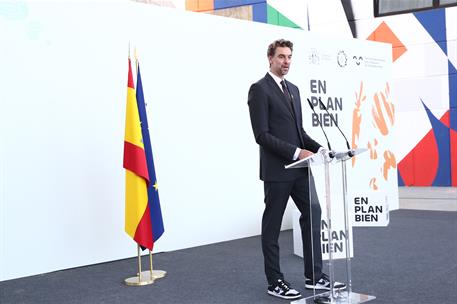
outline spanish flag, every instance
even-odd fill
[[[126,170],[125,209],[125,231],[129,235],[144,249],[145,248],[152,250],[154,242],[161,236],[164,231],[159,199],[158,190],[150,142],[145,105],[141,82],[141,77],[138,68],[138,75],[137,84],[139,90],[135,93],[130,57],[128,63],[128,79],[125,132],[124,145],[124,155],[123,166]]]

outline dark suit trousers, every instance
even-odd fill
[[[262,220],[262,249],[264,257],[265,271],[268,283],[272,284],[279,279],[285,279],[280,270],[278,241],[283,215],[290,195],[294,201],[301,214],[299,222],[301,227],[302,233],[304,264],[304,273],[307,278],[320,278],[322,274],[322,261],[320,235],[321,211],[316,192],[313,179],[311,174],[311,192],[309,190],[310,186],[308,180],[308,176],[306,175],[289,182],[264,182],[265,200],[265,208]],[[310,203],[310,197],[309,193],[311,193],[311,204]]]

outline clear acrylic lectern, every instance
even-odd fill
[[[345,270],[346,274],[345,278],[339,278],[340,282],[346,280],[346,288],[342,290],[332,288],[331,290],[318,293],[313,289],[311,296],[290,302],[296,304],[333,303],[340,304],[352,304],[368,302],[375,299],[375,296],[356,293],[352,291],[351,256],[351,246],[349,246],[351,225],[347,197],[347,188],[346,161],[357,155],[367,151],[367,149],[357,149],[338,152],[332,152],[332,155],[320,153],[317,153],[307,158],[295,162],[285,167],[287,169],[307,168],[309,175],[310,211],[313,197],[312,196],[315,187],[311,167],[319,167],[318,170],[324,170],[325,198],[325,215],[322,220],[322,225],[317,227],[322,227],[321,235],[326,236],[327,244],[323,244],[321,248],[328,256],[328,274],[330,282],[330,286],[334,286],[335,278],[335,270],[334,255],[339,248],[344,247],[345,253]],[[333,231],[332,223],[335,219],[335,216],[339,217],[344,216],[344,228],[340,231]],[[337,205],[343,203],[343,214],[332,214],[332,204]],[[310,243],[313,253],[315,244]],[[310,212],[310,221],[322,219],[313,219]],[[314,272],[313,268],[313,276],[312,280],[315,281]],[[314,226],[311,223],[311,233]],[[313,256],[313,266],[314,264],[314,254]],[[337,175],[334,173],[340,171]],[[335,193],[341,193],[336,196]],[[338,188],[342,190],[335,190]],[[332,192],[334,197],[331,196]]]

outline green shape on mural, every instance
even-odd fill
[[[300,27],[285,16],[282,14],[277,10],[271,6],[267,4],[267,20],[268,24],[270,24],[288,27],[301,29],[301,27]]]

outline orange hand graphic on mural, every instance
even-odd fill
[[[368,149],[370,153],[370,159],[377,159],[378,155],[377,154],[376,147],[378,144],[378,143],[377,139],[374,139],[374,143],[372,145],[370,141],[368,143]]]
[[[378,186],[376,184],[376,178],[372,178],[369,183],[371,189],[376,190],[374,191],[378,190]]]
[[[390,90],[389,83],[386,83],[384,90],[378,92],[373,95],[372,104],[371,103],[372,124],[375,129],[379,131],[381,136],[381,143],[377,135],[368,140],[367,145],[370,155],[370,161],[377,161],[380,166],[380,172],[386,182],[388,179],[390,169],[396,168],[396,160],[395,156],[391,151],[386,149],[382,154],[384,159],[378,158],[378,150],[382,149],[382,136],[383,137],[388,135],[395,121],[395,111],[394,106],[390,99]],[[364,91],[364,83],[361,81],[359,92],[355,92],[356,101],[354,110],[353,111],[352,134],[352,147],[353,149],[357,148],[359,144],[360,132],[365,129],[367,122],[362,127],[362,108],[365,103],[366,99]],[[370,188],[375,191],[379,189],[378,180],[374,175],[370,180],[369,183]],[[352,162],[353,168],[355,165],[355,157],[353,157]]]
[[[374,95],[374,103],[372,107],[372,113],[375,124],[381,133],[381,134],[385,136],[389,133],[388,122],[391,127],[394,123],[394,105],[389,101],[390,95],[390,89],[388,83],[386,85],[385,92],[380,92]],[[379,96],[381,97],[382,101],[380,100]]]
[[[388,177],[388,170],[391,168],[396,168],[396,160],[395,156],[391,151],[387,150],[386,150],[383,155],[384,155],[383,174],[384,179],[387,181]]]
[[[385,87],[384,92],[379,92],[374,94],[373,98],[374,102],[371,111],[374,125],[379,131],[381,135],[385,136],[389,134],[390,128],[394,125],[395,119],[395,112],[393,103],[390,100],[390,87],[388,82]],[[394,154],[389,150],[385,150],[383,154],[384,158],[384,162],[382,165],[382,174],[386,182],[388,179],[388,171],[392,168],[396,168],[396,159]],[[377,190],[376,179],[375,179],[372,189]],[[370,150],[370,157],[371,155],[371,145],[369,141],[368,146]],[[375,137],[374,142],[376,146],[378,141]],[[374,151],[374,152],[377,157],[376,150]],[[370,185],[371,187],[371,180]]]
[[[354,111],[353,109],[352,131],[352,138],[351,147],[355,150],[358,146],[358,142],[360,134],[360,128],[362,120],[362,118],[360,110],[362,104],[366,99],[365,93],[363,91],[363,82],[361,82],[360,86],[359,93],[355,92],[356,101]],[[354,156],[352,159],[352,165],[354,168],[356,158]]]

